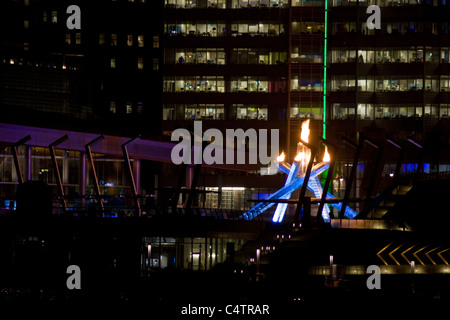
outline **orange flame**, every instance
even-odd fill
[[[325,145],[325,150],[323,158],[323,160],[321,161],[326,162],[330,162],[331,158],[330,159],[330,154],[329,154],[326,146]]]
[[[309,127],[310,121],[309,119],[302,123],[301,134],[301,139],[305,142],[309,143],[309,137],[310,131]]]
[[[285,159],[285,155],[284,150],[276,159],[277,162],[283,162]]]
[[[294,160],[295,161],[299,162],[303,160],[305,156],[304,153],[305,152],[299,152],[296,156]]]

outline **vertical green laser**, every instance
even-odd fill
[[[328,0],[325,0],[325,16],[324,21],[325,19],[324,30],[324,55],[323,76],[324,80],[323,91],[323,119],[322,123],[323,129],[323,138],[326,139],[326,106],[327,84],[327,39],[328,19],[327,15],[328,7]]]

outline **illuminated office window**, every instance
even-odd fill
[[[441,54],[440,58],[441,58],[440,62],[443,63],[449,63],[449,58],[450,54],[449,56],[450,51],[448,47],[442,48],[441,49]]]
[[[186,105],[176,105],[177,110],[178,108],[184,109],[185,120],[196,120],[200,119],[211,120],[224,120],[224,104],[188,104]],[[166,118],[170,116],[170,105],[166,112],[165,116]]]
[[[450,76],[442,75],[440,78],[440,91],[443,92],[450,92]]]
[[[293,21],[292,24],[292,33],[293,35],[306,34],[319,34],[323,33],[324,29],[324,23],[314,22]]]
[[[174,105],[164,105],[163,110],[163,120],[175,120],[175,109]]]
[[[159,48],[159,36],[154,36],[153,39],[153,48]]]
[[[153,70],[159,70],[159,60],[158,58],[154,58],[153,61]]]
[[[448,104],[441,104],[439,110],[440,118],[443,119],[449,119],[450,117],[450,105]]]
[[[24,28],[27,29],[29,28],[29,20],[24,20]]]
[[[76,45],[80,45],[81,43],[81,33],[76,33]]]
[[[338,120],[354,119],[356,118],[355,105],[351,103],[334,103],[332,107],[332,118]]]
[[[322,0],[292,0],[292,6],[294,7],[305,6],[309,7],[314,6],[322,6],[324,5],[324,1]]]
[[[117,34],[111,34],[111,46],[117,46]]]
[[[138,47],[144,47],[144,35],[138,35]]]
[[[127,46],[132,46],[133,44],[133,35],[128,35],[127,38]]]
[[[115,69],[116,67],[116,57],[115,59],[114,57],[110,59],[110,67],[111,69]]]
[[[144,67],[144,59],[141,57],[138,58],[137,68],[140,70],[142,70]]]
[[[70,33],[66,33],[65,36],[65,44],[70,45],[71,43],[71,35]]]
[[[116,103],[112,101],[111,103],[110,101],[109,111],[112,113],[116,113],[117,109],[116,111]]]
[[[53,23],[57,23],[57,11],[53,10],[51,13],[51,22]]]
[[[99,36],[99,45],[101,45],[105,44],[105,35],[104,33],[100,33]]]
[[[127,102],[126,108],[126,112],[127,114],[131,114],[133,110],[132,109],[132,104],[131,102]]]
[[[268,109],[266,105],[253,105],[241,104],[237,104],[232,106],[237,109],[236,110],[236,116],[238,120],[268,120]]]
[[[173,36],[212,36],[210,37],[226,36],[226,24],[223,22],[213,21],[200,21],[195,24],[185,22],[175,23],[168,23],[164,25],[166,35]]]
[[[371,104],[358,104],[357,107],[357,119],[360,120],[373,120],[374,118],[374,106]]]
[[[315,103],[306,102],[302,103],[293,103],[291,104],[290,113],[290,120],[307,119],[321,119],[322,117],[322,113],[323,109],[321,104],[319,103]]]

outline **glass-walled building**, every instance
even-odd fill
[[[329,11],[329,61],[328,106],[330,121],[330,128],[342,135],[355,139],[357,131],[362,131],[368,126],[382,128],[390,135],[397,138],[410,136],[424,142],[431,138],[432,130],[438,126],[438,121],[447,119],[448,115],[449,65],[449,44],[447,15],[450,9],[446,2],[428,1],[333,1]],[[381,29],[368,29],[365,22],[369,16],[365,11],[368,5],[377,5],[381,7]]]
[[[165,5],[164,24],[163,121],[164,131],[168,133],[176,126],[187,126],[181,120],[222,120],[205,125],[222,129],[237,126],[232,121],[239,120],[239,127],[244,129],[256,126],[252,121],[264,121],[268,127],[280,129],[281,145],[287,147],[288,157],[295,157],[295,146],[298,140],[300,123],[306,119],[322,120],[324,78],[323,74],[324,52],[323,38],[325,29],[323,1],[233,1],[190,1],[166,0]]]
[[[223,130],[235,127],[245,129],[262,127],[280,130],[281,145],[285,143],[288,130],[284,124],[288,116],[289,76],[289,1],[190,1],[166,0],[165,4],[164,17],[164,39],[162,127],[165,134],[170,134],[175,128],[191,126],[193,120],[203,120],[203,129],[216,128]]]

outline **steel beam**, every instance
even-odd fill
[[[136,207],[138,211],[138,215],[140,218],[141,214],[141,210],[140,201],[139,202],[133,171],[131,162],[128,151],[128,145],[131,144],[137,140],[140,139],[140,136],[134,138],[123,144],[122,143],[122,148],[125,164],[126,162],[127,171],[128,171],[131,183],[131,188],[133,197],[135,200]]]
[[[194,173],[190,187],[190,191],[189,191],[186,203],[186,208],[188,211],[191,207],[195,196],[197,182],[199,177],[202,165],[201,164],[197,164],[194,168]]]
[[[295,213],[294,220],[296,224],[297,226],[300,213],[301,208],[304,203],[306,191],[309,179],[311,174],[313,163],[317,153],[317,148],[308,143],[304,142],[301,138],[300,142],[311,150],[310,158],[308,164],[304,178],[303,184],[302,187],[300,191],[299,200]]]
[[[86,154],[90,165],[91,171],[93,178],[94,189],[97,197],[97,201],[99,204],[102,216],[104,215],[104,207],[103,200],[101,196],[99,184],[94,162],[92,155],[91,146],[99,141],[104,139],[104,138],[103,134],[85,145]]]
[[[325,139],[321,139],[329,149],[332,149],[328,152],[333,151],[334,151],[334,154],[332,158],[330,154],[330,162],[328,171],[323,189],[321,199],[322,200],[320,203],[318,212],[318,216],[322,217],[322,212],[325,204],[325,200],[327,197],[327,195],[330,183],[332,177],[335,164],[336,154],[336,147]]]
[[[61,178],[61,176],[55,153],[55,147],[62,143],[68,139],[68,135],[64,135],[64,136],[55,141],[48,146],[51,158],[57,185],[59,195],[61,198],[61,203],[64,214],[65,213],[67,209],[67,205],[65,197],[65,194]]]
[[[12,145],[12,150],[13,158],[17,175],[19,184],[23,184],[24,182],[18,154],[18,147],[22,145],[31,139],[31,137],[32,136],[28,135],[27,136],[21,139],[17,142]]]
[[[186,176],[186,167],[187,167],[185,163],[182,163],[180,166],[180,173],[178,179],[177,186],[173,195],[172,204],[172,208],[175,210],[177,208],[179,197],[181,193],[181,189]]]

